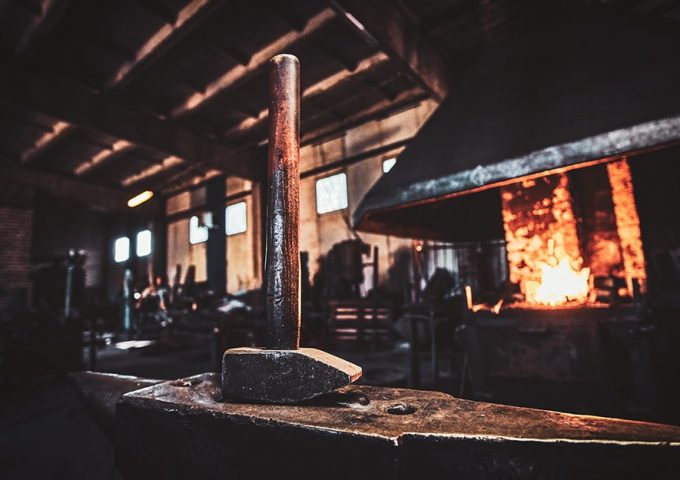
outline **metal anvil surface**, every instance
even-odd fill
[[[116,412],[116,455],[119,468],[126,479],[248,479],[252,478],[299,479],[407,479],[451,478],[460,479],[502,478],[630,478],[634,477],[673,478],[680,469],[680,427],[606,418],[575,415],[456,399],[444,393],[363,386],[351,386],[301,405],[267,405],[228,403],[221,401],[219,378],[212,373],[186,379],[161,383],[125,394],[118,404]]]

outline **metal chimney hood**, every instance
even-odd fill
[[[448,96],[401,155],[392,171],[382,177],[365,196],[354,213],[353,219],[356,229],[402,236],[464,240],[466,236],[502,238],[498,190],[488,190],[523,177],[552,173],[680,142],[680,34],[632,18],[609,14],[579,18],[486,50],[473,65],[459,75]],[[488,219],[499,227],[489,227]]]

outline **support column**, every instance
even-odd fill
[[[227,259],[226,255],[227,241],[227,237],[225,231],[225,221],[226,177],[221,175],[208,181],[206,185],[206,200],[207,210],[211,213],[212,219],[212,226],[209,230],[207,245],[207,276],[210,289],[217,295],[223,295],[226,291],[226,279]]]
[[[161,277],[166,284],[170,281],[167,277],[168,272],[167,263],[167,229],[166,198],[159,198],[151,229],[152,229],[153,247],[152,251],[153,273],[154,278]]]

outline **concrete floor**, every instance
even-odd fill
[[[5,480],[43,479],[48,480],[108,480],[121,478],[115,467],[111,442],[92,419],[75,391],[66,378],[37,379],[25,385],[4,387],[0,399],[0,479]],[[192,347],[165,349],[151,346],[145,349],[133,350],[106,349],[99,354],[99,370],[154,378],[173,379],[211,370],[211,359],[205,348]]]

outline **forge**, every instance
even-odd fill
[[[639,219],[633,191],[633,183],[628,161],[624,159],[603,165],[599,165],[577,171],[524,180],[501,188],[502,214],[510,283],[520,289],[511,301],[518,306],[541,307],[605,306],[613,302],[630,303],[646,289],[646,274]]]
[[[674,321],[680,284],[674,234],[677,224],[671,213],[677,186],[680,131],[680,96],[669,80],[680,81],[680,69],[670,53],[668,37],[625,18],[587,18],[549,30],[542,29],[483,53],[453,84],[451,92],[398,158],[395,167],[369,190],[353,214],[354,227],[362,231],[414,238],[414,302],[424,300],[426,283],[439,268],[449,271],[454,279],[453,295],[466,299],[464,316],[466,358],[473,391],[487,392],[491,381],[502,379],[501,392],[516,388],[518,378],[572,383],[567,391],[593,392],[604,385],[636,411],[651,411],[656,400],[651,353],[665,325]],[[432,360],[435,377],[438,362]]]

